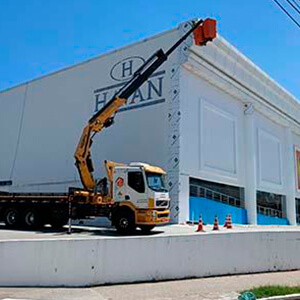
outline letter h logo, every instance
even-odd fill
[[[122,78],[131,76],[132,74],[132,72],[133,60],[128,60],[130,61],[126,61],[122,63]]]

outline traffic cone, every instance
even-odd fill
[[[205,231],[203,225],[202,215],[200,215],[198,224],[198,228],[197,228],[196,232],[204,232]]]
[[[229,218],[229,214],[227,214],[226,217],[226,219],[223,227],[226,227],[226,229],[228,224]]]
[[[232,229],[233,228],[232,225],[232,221],[231,216],[232,215],[228,214],[228,220],[226,228],[228,229]]]
[[[216,214],[214,221],[213,228],[214,232],[215,230],[219,230],[219,227],[218,218]]]

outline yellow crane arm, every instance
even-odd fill
[[[93,164],[91,159],[91,155],[92,135],[99,132],[112,124],[114,115],[121,106],[126,103],[127,99],[116,97],[108,103],[97,113],[90,119],[88,123],[84,128],[79,142],[76,149],[74,156],[76,161],[76,165],[78,169],[82,184],[83,184],[84,188],[90,191],[93,191],[96,184],[95,180],[92,173],[94,169],[93,168]]]

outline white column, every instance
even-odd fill
[[[292,225],[296,225],[296,205],[295,201],[296,195],[296,188],[295,183],[296,185],[295,174],[295,166],[294,147],[292,137],[292,133],[290,129],[291,128],[286,128],[285,134],[286,136],[285,142],[286,166],[284,169],[285,170],[286,186],[286,208],[287,218],[291,226]]]
[[[244,129],[245,139],[245,165],[246,169],[245,180],[245,207],[247,210],[248,223],[253,225],[257,224],[257,162],[256,139],[254,119],[254,110],[252,104],[247,104],[247,107],[245,104],[245,125]]]
[[[179,208],[180,208],[178,221],[179,223],[183,223],[189,220],[189,199],[190,193],[189,180],[189,176],[180,174],[179,177]]]

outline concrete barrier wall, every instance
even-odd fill
[[[0,242],[0,286],[85,286],[109,283],[115,283],[173,279],[219,275],[296,269],[300,268],[300,245],[299,232],[290,231],[288,232],[267,232],[209,233],[179,236],[107,238],[103,239],[92,238],[88,239],[43,240],[5,241]]]

